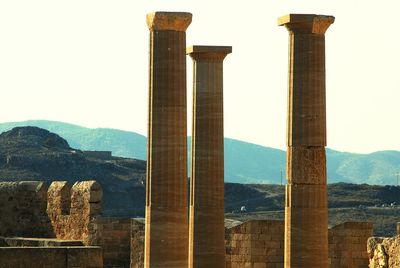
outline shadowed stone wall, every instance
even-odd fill
[[[47,200],[47,187],[45,183],[36,181],[23,181],[19,182],[0,182],[0,236],[13,236],[36,237],[54,237],[49,218],[46,212]]]
[[[42,182],[0,182],[0,189],[0,237],[0,246],[4,247],[17,246],[23,247],[30,246],[37,246],[39,251],[30,250],[17,252],[18,256],[23,256],[25,251],[28,259],[41,255],[37,252],[42,252],[42,247],[69,246],[83,245],[88,246],[101,246],[104,253],[104,266],[118,268],[129,267],[130,262],[131,224],[131,219],[115,218],[105,218],[101,217],[102,190],[100,184],[95,181],[88,181],[76,182],[72,187],[65,181],[54,181],[47,190],[46,185]],[[49,252],[48,258],[56,258],[57,251],[44,251],[44,255]],[[34,238],[9,238],[9,236],[34,237]],[[56,239],[36,239],[44,237],[58,238]],[[96,266],[81,266],[85,267],[98,267]],[[20,264],[25,265],[25,261]],[[49,263],[52,268],[53,263]]]
[[[333,227],[329,231],[329,267],[336,268],[336,267],[357,268],[363,268],[368,266],[367,240],[373,235],[373,224],[369,222],[346,222]]]
[[[48,268],[103,268],[102,253],[102,249],[98,247],[0,247],[0,268],[25,268],[29,267]]]
[[[125,218],[105,218],[98,216],[89,223],[89,244],[92,246],[99,246],[103,248],[104,265],[105,267],[122,268],[127,268],[130,264],[130,256],[131,252],[130,248],[131,238],[131,219]]]

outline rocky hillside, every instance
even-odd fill
[[[118,157],[110,157],[98,156],[83,151],[71,148],[66,140],[57,135],[46,130],[35,127],[18,127],[0,134],[0,180],[42,180],[50,182],[54,180],[67,180],[73,183],[78,180],[94,179],[99,181],[104,189],[104,210],[109,214],[121,214],[121,212],[133,214],[143,214],[144,187],[145,173],[145,161]]]
[[[110,216],[143,216],[145,203],[145,161],[112,156],[105,154],[95,154],[72,148],[66,140],[57,135],[46,130],[35,127],[18,127],[0,134],[0,180],[43,180],[49,183],[54,180],[67,180],[73,183],[78,180],[94,179],[100,182],[103,187],[104,195],[103,213]],[[328,190],[330,213],[330,223],[335,224],[348,220],[368,220],[376,223],[376,234],[393,234],[395,230],[395,224],[400,217],[400,187],[394,186],[383,186],[360,184],[337,183],[329,185]],[[225,209],[229,218],[243,220],[253,218],[278,218],[282,219],[284,207],[284,186],[271,184],[247,184],[225,183]],[[246,207],[247,213],[239,212],[242,206]]]
[[[41,127],[64,137],[72,147],[82,150],[105,150],[112,151],[115,156],[134,158],[145,160],[146,150],[146,138],[140,134],[113,129],[92,129],[70,124],[55,121],[33,120],[31,121],[4,123],[0,124],[0,133],[9,130],[14,127],[27,125]],[[280,184],[281,174],[285,177],[285,152],[281,150],[270,148],[232,139],[225,138],[225,182],[248,183]],[[400,152],[394,151],[384,151],[367,154],[358,154],[342,152],[327,149],[327,159],[328,179],[329,183],[344,182],[362,184],[393,185],[397,184],[397,179],[400,175]]]

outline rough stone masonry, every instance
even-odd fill
[[[286,188],[285,215],[285,267],[312,267],[321,268],[328,267],[328,222],[325,148],[326,144],[326,109],[325,76],[325,32],[334,21],[335,17],[309,14],[291,14],[278,19],[278,25],[285,25],[289,33],[289,70],[287,134],[287,172],[288,184]]]

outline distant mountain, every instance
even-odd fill
[[[105,128],[92,129],[70,124],[55,121],[33,120],[31,121],[4,123],[0,124],[0,133],[18,126],[35,126],[46,129],[59,135],[67,140],[71,147],[83,150],[105,150],[112,151],[114,156],[135,158],[144,160],[146,155],[146,137],[137,133]],[[281,184],[281,173],[285,183],[286,156],[284,151],[232,139],[225,138],[225,181],[239,183],[268,183]],[[328,179],[330,183],[340,182],[388,185],[397,183],[397,177],[400,172],[400,152],[394,151],[384,151],[367,154],[358,154],[342,152],[327,149],[328,169]],[[190,138],[188,138],[189,144],[188,149],[190,154]]]
[[[146,137],[137,133],[113,129],[100,128],[92,129],[62,122],[41,120],[32,120],[28,121],[5,123],[0,123],[0,133],[11,129],[15,127],[26,126],[34,126],[45,129],[49,131],[57,134],[66,139],[71,147],[84,150],[112,151],[115,156],[127,157],[145,160],[146,156]]]

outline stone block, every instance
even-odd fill
[[[327,215],[327,185],[325,184],[318,185],[318,184],[312,185],[314,184],[287,184],[286,187],[286,207],[291,207],[294,212],[298,208],[317,208],[325,212],[322,214]]]
[[[325,147],[314,147],[297,146],[293,147],[287,147],[287,176],[289,184],[326,184],[326,162]]]

